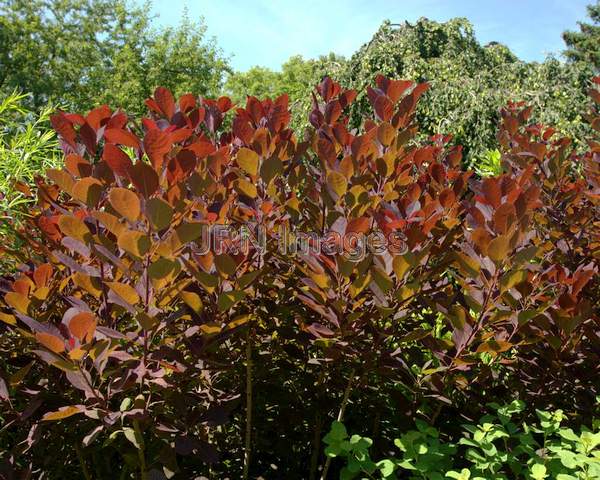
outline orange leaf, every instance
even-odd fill
[[[81,312],[72,317],[69,323],[69,328],[70,332],[82,342],[83,342],[86,337],[88,342],[92,339],[96,326],[96,320],[95,316],[91,313],[87,312]]]
[[[67,406],[65,407],[61,407],[58,411],[47,413],[43,416],[42,421],[52,421],[61,420],[76,414],[83,413],[82,407],[72,406]]]
[[[135,193],[128,189],[124,188],[113,188],[109,194],[109,200],[113,208],[121,215],[131,222],[136,221],[139,217],[141,210],[139,198]]]
[[[51,265],[46,263],[38,266],[34,272],[33,276],[35,283],[37,287],[43,287],[47,285],[52,275],[53,270]]]
[[[42,332],[39,332],[35,335],[38,342],[54,353],[60,353],[65,350],[65,346],[64,341],[60,338],[54,335]]]
[[[346,228],[346,233],[365,233],[369,231],[371,222],[369,218],[365,217],[359,217],[349,221]]]

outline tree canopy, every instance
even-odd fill
[[[596,70],[600,70],[600,1],[597,0],[595,4],[588,5],[587,9],[589,17],[593,23],[578,22],[579,27],[579,31],[564,31],[563,38],[568,48],[564,53],[566,57],[573,61],[581,61],[589,63],[594,66]]]
[[[524,101],[533,105],[537,120],[556,124],[562,132],[580,140],[587,128],[580,122],[579,112],[585,110],[587,85],[592,72],[588,64],[567,65],[552,57],[543,62],[523,62],[505,46],[495,42],[483,46],[475,37],[473,26],[466,18],[456,18],[442,23],[423,18],[414,23],[393,24],[389,21],[384,23],[369,42],[362,46],[349,60],[344,79],[345,83],[359,91],[359,100],[354,108],[353,117],[356,122],[369,102],[363,86],[370,84],[378,74],[429,83],[432,87],[421,104],[418,114],[424,133],[429,135],[443,132],[452,134],[456,142],[465,146],[467,163],[474,163],[483,157],[494,144],[500,108],[509,101]]]
[[[33,106],[40,107],[49,102],[61,102],[77,109],[86,110],[105,101],[137,112],[142,110],[140,99],[146,98],[158,84],[171,88],[178,94],[186,90],[205,95],[215,95],[220,91],[225,73],[229,68],[228,61],[213,39],[207,39],[205,25],[201,22],[192,22],[186,14],[178,26],[166,28],[153,28],[148,3],[141,7],[125,0],[65,0],[49,2],[44,0],[0,0],[0,93],[7,94],[16,89],[30,93]]]
[[[378,74],[421,82],[428,81],[432,87],[420,104],[418,115],[425,136],[444,132],[452,134],[456,143],[464,145],[467,164],[477,164],[484,160],[494,148],[500,108],[510,101],[524,101],[534,106],[534,119],[555,125],[563,133],[573,138],[583,148],[582,139],[589,130],[578,113],[585,110],[587,88],[595,66],[588,61],[566,63],[552,56],[541,62],[526,62],[521,60],[505,45],[495,42],[484,45],[477,40],[472,24],[466,18],[456,18],[442,23],[423,18],[414,23],[395,24],[389,21],[384,22],[372,38],[348,59],[333,54],[313,60],[306,60],[299,56],[291,57],[279,72],[257,66],[245,72],[236,72],[228,77],[224,90],[237,102],[245,102],[245,94],[276,97],[284,93],[290,95],[295,127],[308,126],[307,115],[311,107],[309,94],[312,85],[326,75],[341,79],[343,85],[358,90],[359,97],[352,111],[353,126],[358,127],[358,119],[363,118],[368,102],[365,86],[371,84]]]

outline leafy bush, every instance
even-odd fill
[[[339,479],[346,480],[366,475],[366,478],[396,478],[404,473],[403,478],[417,479],[422,478],[433,479],[453,478],[460,480],[522,479],[541,480],[547,478],[555,478],[560,480],[577,479],[592,479],[600,477],[600,429],[595,425],[595,432],[584,427],[579,434],[561,424],[567,417],[561,409],[552,412],[536,410],[538,421],[534,423],[516,420],[524,408],[523,402],[515,401],[506,405],[490,404],[495,413],[484,415],[477,424],[463,424],[459,441],[445,440],[437,429],[420,420],[416,421],[417,430],[408,431],[393,442],[400,454],[375,462],[368,452],[373,443],[371,439],[356,434],[349,436],[342,422],[334,422],[324,440],[327,445],[325,452],[331,458],[341,457],[346,464],[341,471]]]
[[[543,62],[523,62],[504,45],[494,42],[484,45],[477,40],[473,25],[465,18],[455,18],[442,22],[421,18],[413,23],[392,24],[388,21],[384,22],[372,38],[352,55],[340,77],[342,83],[361,92],[356,103],[352,106],[351,123],[357,126],[369,108],[368,97],[362,93],[365,86],[372,84],[377,75],[431,82],[432,87],[419,106],[417,113],[422,132],[428,134],[452,134],[455,142],[464,147],[464,162],[475,169],[484,153],[497,147],[495,134],[501,108],[509,101],[522,100],[535,107],[534,117],[536,122],[551,125],[563,134],[573,138],[579,150],[587,147],[585,139],[591,134],[581,116],[587,105],[586,89],[589,78],[598,73],[591,63],[566,64],[558,59],[550,57]]]
[[[61,165],[62,157],[55,132],[51,129],[49,118],[55,107],[48,106],[40,111],[38,116],[24,106],[27,95],[15,92],[0,101],[0,245],[5,246],[10,245],[18,249],[19,242],[15,243],[14,229],[23,214],[28,214],[21,208],[31,201],[28,197],[35,177],[44,173],[46,169]],[[0,272],[14,267],[13,263],[5,258],[0,258]]]
[[[146,102],[151,115],[138,121],[103,104],[85,115],[57,112],[50,118],[65,154],[64,168],[50,169],[38,183],[27,220],[19,232],[24,247],[6,250],[5,256],[22,262],[17,273],[1,279],[0,396],[4,404],[0,445],[6,476],[24,472],[56,478],[159,478],[240,475],[316,478],[320,463],[322,429],[332,417],[364,425],[366,412],[374,412],[373,429],[382,431],[389,423],[418,416],[446,423],[467,404],[469,415],[478,415],[492,398],[518,398],[575,411],[574,423],[592,412],[598,387],[598,224],[599,146],[591,140],[589,151],[579,155],[554,130],[527,122],[531,110],[513,103],[503,111],[499,139],[503,174],[479,180],[462,167],[460,146],[450,145],[450,136],[417,137],[416,106],[429,85],[378,77],[366,94],[376,115],[364,120],[360,131],[350,131],[345,113],[358,94],[326,78],[318,85],[309,118],[313,130],[301,141],[289,127],[288,96],[260,101],[253,96],[237,109],[226,96],[213,100],[186,94],[176,101],[169,90],[159,87]],[[599,102],[598,77],[590,93]],[[598,131],[598,112],[591,113],[590,121]]]
[[[35,176],[42,174],[49,168],[57,167],[62,160],[57,138],[49,123],[49,117],[55,108],[50,106],[42,110],[40,114],[35,114],[23,106],[23,101],[28,95],[15,93],[3,99],[0,103],[0,209],[4,212],[17,210],[17,206],[27,201],[23,193],[15,188],[15,183],[20,182],[31,185]],[[27,191],[22,185],[18,187]]]

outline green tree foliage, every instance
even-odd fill
[[[277,72],[265,67],[255,66],[244,72],[236,72],[229,76],[225,84],[225,89],[231,96],[232,100],[239,104],[246,101],[246,95],[251,95],[260,98],[267,97],[274,98],[280,95],[282,92],[281,72]]]
[[[600,1],[597,0],[595,4],[588,5],[587,9],[589,18],[591,19],[591,23],[582,22],[578,22],[579,27],[579,31],[564,31],[563,38],[568,48],[564,53],[570,60],[577,61],[582,61],[593,65],[597,70],[600,69]]]
[[[355,125],[368,105],[365,85],[370,85],[377,74],[420,81],[428,81],[433,87],[421,103],[418,115],[425,135],[444,132],[452,134],[456,143],[464,145],[467,164],[473,164],[486,156],[495,143],[495,131],[499,109],[508,101],[524,101],[533,106],[535,119],[541,122],[554,124],[563,133],[573,137],[579,144],[586,131],[578,113],[585,110],[588,79],[593,75],[588,64],[566,65],[551,57],[543,63],[520,61],[506,46],[496,43],[480,44],[469,21],[463,18],[457,18],[441,23],[422,18],[413,24],[407,22],[400,25],[385,22],[370,41],[358,50],[349,61],[345,74],[344,83],[360,92],[352,117]]]
[[[153,28],[148,5],[140,7],[125,0],[65,0],[49,2],[44,0],[23,1],[19,0],[0,0],[0,93],[7,94],[16,88],[31,93],[31,104],[38,109],[50,101],[59,101],[81,110],[88,110],[99,103],[114,103],[135,112],[143,111],[140,100],[148,96],[158,84],[164,85],[179,93],[193,91],[205,95],[217,93],[222,85],[223,74],[228,67],[227,60],[212,39],[207,39],[203,22],[194,23],[185,15],[178,27],[160,29]]]

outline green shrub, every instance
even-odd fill
[[[372,459],[369,450],[373,443],[371,439],[355,434],[349,436],[343,423],[334,421],[329,432],[324,438],[326,455],[331,458],[340,458],[345,464],[340,473],[340,480],[349,480],[355,478],[383,479],[402,478],[440,480],[447,477],[462,480],[487,480],[516,479],[541,480],[547,478],[562,480],[588,480],[600,478],[600,428],[595,424],[593,430],[583,427],[577,434],[571,428],[560,425],[568,418],[562,410],[548,411],[537,410],[537,421],[528,421],[520,417],[525,405],[518,400],[506,405],[489,404],[493,412],[482,417],[477,424],[462,424],[462,434],[455,438],[447,438],[437,429],[421,420],[415,422],[417,429],[406,432],[393,442],[398,450],[393,456],[379,460]]]
[[[33,185],[33,180],[36,175],[41,175],[49,168],[54,168],[62,164],[62,153],[59,148],[57,137],[49,122],[50,114],[55,110],[55,106],[49,106],[38,112],[34,112],[25,107],[23,100],[29,96],[15,92],[0,101],[0,191],[2,196],[0,200],[0,209],[7,214],[14,214],[17,210],[17,206],[28,201],[22,190],[15,187],[15,182],[23,182],[29,185]]]
[[[48,120],[55,107],[48,106],[39,112],[33,112],[24,105],[27,94],[14,93],[0,100],[0,243],[2,247],[12,246],[17,248],[20,243],[15,236],[15,228],[27,213],[26,205],[32,203],[33,197],[31,191],[35,177],[43,174],[47,169],[59,166],[62,162],[62,153],[59,148],[58,139]],[[13,262],[3,257],[0,261],[0,271],[14,268]]]

